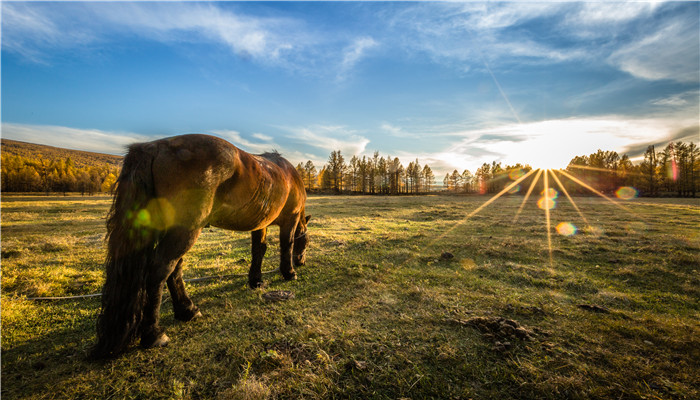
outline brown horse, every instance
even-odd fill
[[[186,322],[202,315],[186,293],[182,277],[182,256],[193,246],[203,227],[210,225],[230,230],[252,232],[252,261],[248,276],[249,287],[256,288],[262,284],[261,264],[266,250],[266,232],[269,225],[279,225],[281,253],[280,271],[285,280],[297,279],[294,266],[304,265],[308,242],[305,209],[306,194],[302,180],[295,168],[277,153],[251,155],[218,138],[205,135],[184,135],[130,146],[117,184],[115,196],[107,221],[108,252],[105,264],[106,278],[102,298],[102,308],[97,323],[98,342],[91,352],[94,358],[112,357],[120,353],[140,335],[142,347],[164,346],[170,341],[158,324],[163,285],[166,281],[172,298],[175,318]]]

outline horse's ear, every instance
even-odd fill
[[[308,223],[308,221],[309,221],[311,217],[310,215],[306,216],[305,221],[305,223],[309,224]]]

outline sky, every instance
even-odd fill
[[[127,144],[187,133],[205,133],[219,136],[254,154],[276,149],[295,164],[311,159],[319,170],[333,150],[340,150],[344,157],[380,155],[430,165],[438,178],[455,169],[474,171],[484,163],[523,164],[548,168],[565,167],[573,157],[610,149],[637,159],[650,144],[661,148],[673,140],[700,142],[700,7],[698,2],[269,2],[1,2],[1,134],[3,138],[89,151],[123,155]]]

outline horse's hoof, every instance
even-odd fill
[[[261,288],[264,286],[264,282],[262,281],[259,281],[255,282],[249,282],[249,287],[253,290]]]
[[[203,316],[199,309],[195,307],[194,309],[190,309],[175,311],[174,317],[178,320],[183,322],[187,322]]]
[[[151,348],[164,347],[168,345],[170,341],[169,337],[165,334],[163,333],[157,337],[155,341],[154,341],[149,345],[143,347],[147,348]]]
[[[295,273],[290,274],[292,275],[283,275],[284,279],[288,281],[295,280],[297,280],[297,274]]]

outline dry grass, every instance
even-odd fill
[[[552,214],[552,225],[567,221],[581,228],[574,236],[560,236],[552,229],[551,264],[543,212],[530,202],[516,224],[511,223],[522,197],[502,198],[468,220],[464,218],[487,199],[483,197],[430,196],[414,197],[354,197],[312,196],[309,201],[312,240],[307,266],[298,269],[299,281],[285,282],[277,274],[265,276],[268,286],[262,290],[247,290],[245,278],[187,284],[192,296],[206,316],[195,323],[176,323],[168,301],[163,305],[163,323],[173,341],[168,348],[147,351],[136,349],[115,360],[97,365],[83,359],[93,339],[99,299],[55,302],[31,302],[24,296],[98,293],[102,280],[104,219],[110,200],[71,198],[2,198],[2,396],[15,399],[70,398],[534,398],[700,398],[700,346],[699,211],[696,200],[638,199],[625,203],[628,212],[597,198],[575,198],[592,227],[586,228],[576,210],[561,199]],[[186,258],[186,278],[245,271],[250,260],[248,235],[207,228]],[[271,303],[261,296],[265,290],[293,290],[295,299]],[[506,327],[483,329],[492,321],[509,320],[532,335],[519,336]],[[263,269],[276,268],[278,253],[275,228]]]

